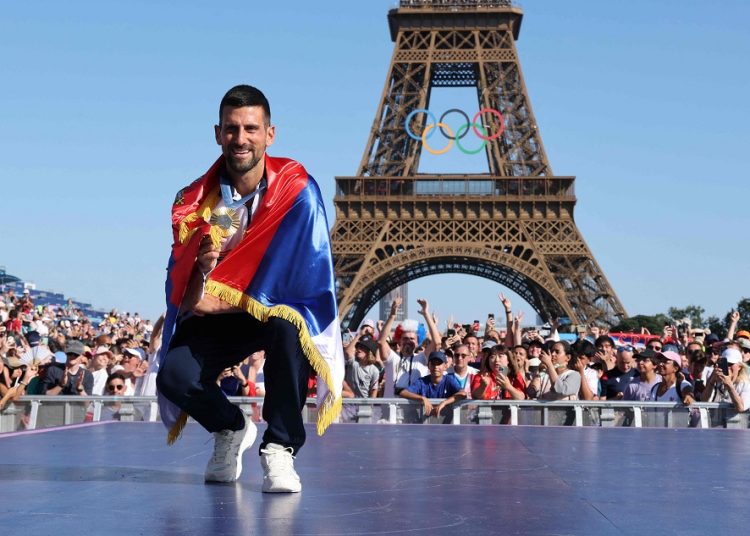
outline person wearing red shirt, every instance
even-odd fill
[[[484,400],[509,399],[521,400],[525,399],[525,383],[522,372],[517,370],[512,372],[508,365],[509,361],[508,353],[501,344],[492,348],[482,361],[480,373],[473,377],[471,388],[472,398]]]

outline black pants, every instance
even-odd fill
[[[157,377],[157,387],[164,396],[186,412],[211,433],[226,429],[239,430],[245,426],[241,410],[227,399],[217,384],[217,379],[221,371],[238,363],[256,351],[265,350],[266,356],[264,367],[266,395],[263,405],[263,417],[268,425],[259,448],[264,448],[268,442],[293,448],[295,454],[304,443],[306,436],[301,414],[306,398],[310,366],[300,347],[297,330],[291,323],[279,318],[272,318],[263,323],[244,313],[192,317],[179,324]]]

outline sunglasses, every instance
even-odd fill
[[[123,390],[125,389],[125,385],[121,384],[117,384],[115,385],[109,385],[108,388],[109,391],[116,391]]]
[[[662,350],[662,346],[656,345],[648,345],[647,348],[656,351],[660,351]]]

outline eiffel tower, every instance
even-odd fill
[[[398,8],[388,11],[388,23],[395,46],[385,85],[357,176],[336,178],[336,221],[331,233],[341,325],[355,330],[365,315],[387,292],[412,280],[441,272],[471,274],[495,281],[523,297],[543,319],[567,316],[574,324],[595,322],[613,326],[627,314],[586,244],[574,220],[575,197],[573,176],[555,176],[549,164],[526,89],[516,46],[524,12],[508,0],[401,0]],[[469,152],[467,133],[486,152],[489,174],[421,174],[417,172],[422,149],[437,154],[449,148]],[[479,112],[473,117],[461,110],[449,110],[438,119],[429,110],[431,89],[445,87],[475,87]],[[454,133],[443,120],[448,113],[462,115],[467,122]]]

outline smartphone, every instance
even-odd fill
[[[729,375],[729,366],[728,362],[726,358],[720,358],[717,363],[717,366],[719,366],[725,376]]]
[[[495,317],[494,318],[494,313],[489,313],[488,315],[488,319],[494,319]]]
[[[448,329],[446,333],[447,337],[450,337],[448,338],[455,336],[456,332],[455,329]]]

